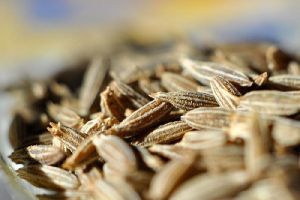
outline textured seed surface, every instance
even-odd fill
[[[180,61],[182,65],[193,77],[199,81],[204,83],[205,84],[209,84],[209,81],[214,77],[220,75],[218,76],[223,76],[227,78],[229,80],[236,83],[241,85],[242,86],[250,86],[252,85],[252,81],[244,74],[238,71],[231,70],[230,68],[223,66],[220,64],[218,64],[210,62],[199,62],[186,58],[185,58],[180,60]]]
[[[165,93],[161,92],[153,94],[151,96],[157,99],[171,103],[173,106],[179,109],[187,110],[191,110],[200,107],[217,107],[218,105],[217,101],[216,101],[214,96],[208,93],[202,92],[186,92],[182,91],[184,92],[171,92]]]
[[[61,161],[65,158],[65,154],[58,148],[54,146],[50,145],[34,145],[26,148],[27,151],[30,157],[36,160],[42,164],[51,165],[55,164]]]
[[[166,72],[162,74],[161,80],[162,84],[169,92],[184,91],[197,91],[199,85],[195,82],[178,74],[169,72]]]
[[[216,107],[218,108],[198,108],[188,112],[180,118],[184,121],[190,126],[193,128],[201,130],[202,129],[206,128],[220,130],[224,130],[228,129],[229,125],[230,125],[231,119],[230,119],[233,113],[230,111],[222,108]]]
[[[164,125],[160,126],[153,131],[148,134],[143,138],[141,142],[138,142],[138,145],[145,146],[149,146],[155,144],[160,144],[169,143],[177,140],[181,138],[185,132],[186,132],[192,129],[188,124],[182,121],[174,121],[176,122],[171,122]]]
[[[241,96],[241,94],[235,86],[228,81],[222,77],[218,76],[216,76],[211,80],[210,85],[217,102],[221,107],[229,109],[236,109],[239,103],[239,98],[237,97]]]
[[[24,179],[25,179],[32,184],[38,187],[47,188],[55,190],[57,190],[74,189],[80,186],[77,177],[73,174],[70,172],[64,170],[57,167],[48,166],[44,165],[32,165],[30,166],[24,167],[17,170],[17,172],[18,176]]]

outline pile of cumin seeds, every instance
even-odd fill
[[[109,59],[98,56],[82,67],[75,67],[48,80],[32,81],[9,90],[23,102],[15,106],[15,116],[10,128],[10,141],[15,150],[10,156],[11,160],[24,166],[16,171],[17,175],[35,186],[49,190],[51,193],[36,195],[38,199],[96,200],[100,199],[115,200],[137,200],[141,199],[158,200],[170,199],[175,200],[194,200],[235,199],[240,200],[261,199],[300,199],[300,171],[299,167],[300,137],[300,64],[298,56],[286,52],[274,44],[264,43],[239,43],[241,44],[218,45],[203,49],[186,44],[185,49],[175,44],[163,49],[152,47],[126,47],[109,55]]]

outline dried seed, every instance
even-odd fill
[[[223,108],[198,108],[188,112],[180,118],[184,121],[190,126],[193,128],[201,130],[202,129],[206,128],[218,130],[227,130],[229,127],[231,121],[231,117],[234,113],[230,111]]]
[[[89,191],[85,191],[71,190],[67,190],[62,192],[57,192],[53,194],[42,194],[36,195],[39,200],[94,200],[94,199],[91,195]]]
[[[102,113],[106,116],[111,117],[113,117],[119,120],[119,121],[123,120],[125,116],[124,117],[125,108],[123,108],[123,106],[119,101],[116,95],[112,89],[108,86],[101,94],[100,96],[101,98],[101,102],[100,104]]]
[[[167,93],[161,92],[150,95],[154,98],[171,103],[173,106],[179,109],[187,110],[191,110],[200,107],[215,107],[219,106],[213,95],[206,93],[202,92],[187,92],[181,91],[183,92],[169,92]]]
[[[299,144],[300,142],[300,125],[299,121],[279,117],[274,120],[274,126],[273,124],[272,134],[276,142],[280,145],[285,146],[283,147],[295,146]]]
[[[76,189],[79,185],[79,183],[76,176],[73,174],[69,172],[59,168],[45,165],[31,165],[18,169],[17,172],[18,176],[26,180],[32,184],[38,187],[46,188],[55,190]]]
[[[186,148],[179,145],[169,145],[155,144],[157,145],[152,145],[149,149],[150,152],[161,155],[162,156],[169,159],[182,159],[186,158],[186,155],[189,155],[191,156],[195,153],[190,149]]]
[[[291,115],[297,113],[300,109],[299,101],[299,97],[290,95],[288,95],[288,93],[277,91],[272,91],[266,90],[264,91],[253,91],[248,93],[242,97],[241,96],[240,103],[240,107],[243,107],[247,109],[255,110],[255,111],[263,114],[284,115]]]
[[[91,62],[91,63],[84,75],[84,77],[82,85],[80,89],[79,96],[79,102],[80,114],[83,115],[87,115],[98,94],[98,93],[106,75],[109,64],[106,62],[101,58],[94,58]]]
[[[190,59],[186,58],[184,58],[180,60],[182,66],[189,71],[192,76],[199,81],[207,85],[209,84],[209,82],[213,77],[218,76],[222,76],[228,80],[238,84],[242,86],[246,86],[248,87],[252,85],[252,83],[250,79],[244,74],[238,71],[231,70],[231,69],[227,67],[220,64],[209,62],[202,62],[194,61]]]
[[[186,148],[188,148],[196,150],[201,150],[210,148],[218,146],[221,146],[226,144],[227,140],[225,133],[220,131],[210,131],[204,130],[202,131],[190,131],[186,133],[185,134],[183,138],[178,145],[180,145]]]
[[[166,102],[157,99],[150,102],[134,112],[119,124],[116,125],[111,128],[110,132],[113,134],[124,136],[129,136],[134,134],[138,131],[145,129],[156,124],[173,109],[172,105]]]
[[[187,159],[177,160],[173,160],[168,163],[155,175],[151,181],[149,191],[149,195],[150,199],[166,199],[169,195],[186,177],[193,164],[193,159],[191,159],[185,158]]]
[[[54,146],[50,145],[34,145],[26,148],[27,151],[30,157],[39,162],[42,164],[49,165],[53,165],[60,162],[61,161],[65,158],[65,154],[58,148]]]
[[[142,159],[148,167],[155,171],[157,171],[161,169],[163,167],[164,163],[162,159],[159,156],[151,154],[147,149],[142,147],[136,146],[136,148],[140,154]]]
[[[236,194],[244,189],[249,183],[249,179],[248,175],[244,172],[240,171],[232,172],[223,174],[207,175],[199,175],[185,182],[172,194],[170,198],[171,200],[194,199],[207,199],[205,200],[223,199],[228,198]]]
[[[148,134],[139,142],[138,141],[138,145],[146,147],[155,144],[164,144],[168,143],[181,139],[184,133],[192,129],[188,124],[182,121],[177,121],[173,122],[170,122],[166,124],[160,126],[153,131]]]
[[[291,57],[277,47],[273,45],[271,45],[271,46],[267,48],[266,53],[266,58],[268,66],[268,68],[272,71],[277,71],[286,70],[291,59]]]
[[[216,76],[210,81],[210,85],[217,102],[222,107],[228,109],[236,109],[236,106],[237,108],[239,102],[239,98],[237,97],[241,96],[241,94],[235,86],[228,81],[222,77],[218,76]]]
[[[74,152],[79,145],[79,144],[88,136],[76,130],[66,126],[62,125],[59,123],[57,124],[50,122],[50,127],[48,127],[48,131],[54,136],[59,139],[62,143],[68,149],[72,152]]]
[[[112,89],[120,99],[124,98],[132,104],[134,108],[139,108],[143,106],[149,102],[149,100],[144,97],[128,85],[118,80],[116,80],[111,83],[111,87]]]
[[[275,83],[283,86],[290,87],[288,88],[296,90],[300,89],[300,76],[298,75],[282,74],[284,75],[278,75],[269,77],[269,81],[273,83]]]
[[[254,82],[255,84],[260,87],[261,86],[265,84],[266,82],[267,84],[268,78],[268,73],[266,72],[263,73],[259,75],[253,74],[248,75],[254,80]]]
[[[144,78],[142,79],[140,79],[138,83],[139,83],[139,88],[145,93],[149,95],[153,93],[165,91],[163,87],[161,85],[160,81],[156,81]]]
[[[66,126],[73,128],[78,128],[82,126],[83,124],[83,119],[79,116],[72,110],[66,107],[51,103],[47,105],[48,113],[56,122],[59,122]]]
[[[196,92],[199,86],[197,83],[181,75],[169,72],[166,72],[162,74],[161,80],[162,84],[169,92],[184,91],[192,91]]]
[[[104,136],[106,135],[101,135],[94,138],[93,142],[96,147],[98,154],[110,165],[115,168],[119,169],[125,173],[129,173],[133,171],[137,168],[137,163],[134,152],[132,150],[122,139],[116,136],[112,135]]]

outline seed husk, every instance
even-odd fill
[[[208,93],[202,92],[188,92],[182,91],[184,92],[169,92],[167,93],[161,92],[150,95],[154,98],[170,103],[175,107],[179,109],[187,110],[191,110],[200,107],[217,107],[219,106],[214,96]]]

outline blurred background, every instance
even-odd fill
[[[105,49],[125,37],[129,37],[141,43],[148,43],[166,40],[176,37],[187,37],[199,45],[204,42],[225,42],[250,40],[266,40],[276,42],[282,46],[291,50],[300,50],[300,42],[298,38],[300,30],[299,24],[300,20],[300,0],[253,0],[249,1],[229,0],[162,0],[158,1],[148,0],[87,0],[83,1],[77,0],[1,0],[0,5],[0,70],[0,86],[14,82],[21,77],[36,76],[56,69],[73,59],[89,53],[98,49]]]
[[[28,0],[0,0],[0,89],[23,79],[46,76],[68,63],[92,52],[108,49],[126,37],[143,44],[154,43],[169,40],[173,38],[187,38],[197,45],[209,42],[226,42],[264,40],[275,42],[284,48],[293,51],[300,51],[300,11],[300,0],[254,0],[248,1],[234,0],[117,0]],[[5,190],[0,186],[0,199],[9,199],[4,195]]]

